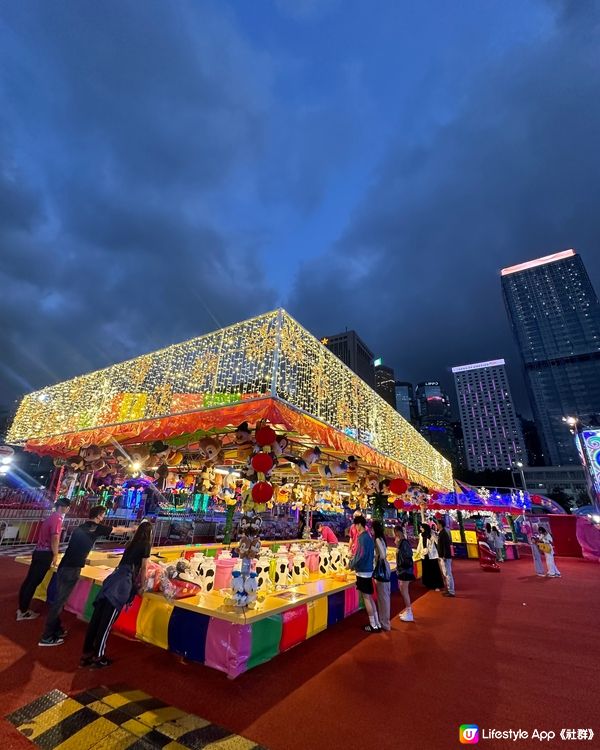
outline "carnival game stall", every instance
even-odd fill
[[[168,649],[235,676],[332,625],[360,607],[353,576],[347,572],[348,550],[344,544],[331,546],[308,540],[262,545],[262,512],[285,507],[304,517],[308,529],[311,512],[327,514],[366,510],[382,518],[386,508],[427,507],[437,495],[454,489],[450,465],[401,416],[282,309],[196,339],[50,387],[23,398],[7,440],[55,459],[58,493],[68,495],[87,489],[144,510],[149,500],[164,510],[171,508],[176,497],[185,508],[206,502],[226,515],[223,545],[154,549],[146,593],[120,614],[114,630]],[[100,584],[119,558],[91,558],[67,607],[87,619]],[[231,545],[234,514],[239,516],[238,543]],[[52,581],[45,581],[50,598]]]

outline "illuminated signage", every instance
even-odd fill
[[[382,365],[383,364],[383,360],[382,358],[378,358],[374,360],[374,366],[377,367]]]
[[[501,275],[504,276],[517,272],[526,270],[553,262],[577,255],[573,249],[563,251],[559,252],[533,260],[505,268],[501,270]]]
[[[504,366],[506,360],[502,359],[495,360],[471,364],[452,368],[452,372],[455,373],[498,366]]]

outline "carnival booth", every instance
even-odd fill
[[[453,491],[451,467],[396,411],[282,309],[166,349],[32,393],[23,399],[7,439],[56,460],[58,493],[69,494],[82,487],[127,498],[126,503],[141,504],[151,497],[158,506],[172,502],[175,491],[190,508],[199,494],[227,512],[224,545],[154,548],[146,592],[118,617],[114,631],[155,644],[235,676],[331,626],[360,607],[353,576],[347,572],[348,551],[345,545],[330,546],[307,540],[263,544],[261,540],[262,512],[282,504],[303,514],[360,509],[382,516],[385,508],[427,507],[435,494]],[[69,602],[70,609],[87,620],[100,584],[120,559],[112,553],[93,553]],[[229,545],[235,511],[241,514],[238,541]]]

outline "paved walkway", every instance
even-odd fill
[[[597,704],[600,655],[600,566],[579,560],[558,559],[562,579],[537,579],[527,561],[506,562],[500,574],[483,573],[475,561],[456,561],[457,599],[447,599],[434,592],[425,593],[415,604],[416,623],[401,623],[396,616],[391,634],[367,636],[362,630],[363,612],[234,680],[200,665],[185,665],[173,655],[145,644],[112,637],[108,649],[115,662],[109,669],[96,672],[76,668],[85,626],[67,615],[70,632],[66,645],[55,649],[37,648],[41,622],[14,622],[15,596],[24,568],[7,559],[0,560],[0,703],[4,716],[56,688],[71,696],[101,685],[123,683],[273,750],[346,750],[359,747],[363,750],[418,750],[458,748],[458,725],[472,723],[486,729],[554,730],[592,728],[600,738]],[[572,747],[568,742],[481,741],[479,745],[492,750]],[[0,721],[2,749],[33,747],[9,722]],[[572,743],[574,747],[598,747],[597,739]],[[397,611],[400,603],[395,595],[392,606]]]

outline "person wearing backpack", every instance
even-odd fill
[[[390,566],[387,560],[387,545],[385,539],[384,528],[382,522],[378,520],[374,520],[372,526],[375,544],[375,565],[373,577],[374,577],[377,594],[377,607],[381,628],[385,631],[391,631],[390,618],[390,585],[391,573]]]
[[[407,622],[413,622],[414,618],[409,593],[409,586],[410,582],[415,580],[413,569],[413,554],[411,546],[404,533],[404,528],[399,525],[395,527],[394,532],[397,549],[397,574],[399,583],[399,587],[405,606],[399,616],[402,621]]]

